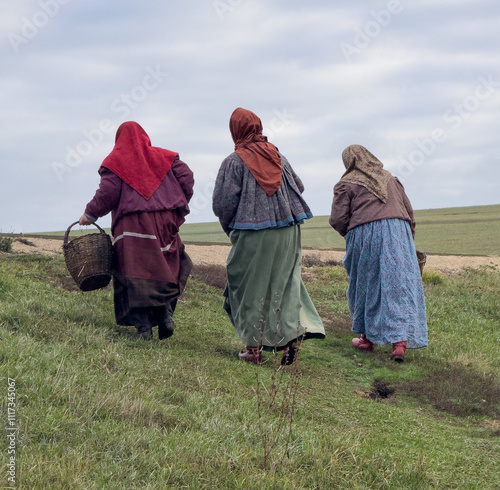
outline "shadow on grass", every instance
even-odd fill
[[[75,291],[79,291],[79,287],[78,286],[73,279],[69,276],[60,276],[59,279],[59,285],[66,291],[72,292]]]
[[[425,379],[406,381],[396,386],[397,390],[419,399],[425,399],[436,409],[459,417],[476,416],[486,416],[496,418],[500,417],[500,382],[491,375],[481,375],[469,368],[462,366],[436,366]]]
[[[465,417],[474,416],[487,417],[497,420],[500,416],[500,382],[492,375],[480,374],[472,369],[465,366],[452,366],[447,364],[439,363],[434,365],[428,370],[425,378],[420,380],[411,380],[388,381],[380,379],[374,379],[371,390],[362,390],[358,392],[361,396],[375,400],[380,399],[386,399],[395,395],[406,395],[431,405],[435,409],[459,417]]]
[[[352,326],[352,320],[350,316],[345,314],[340,314],[327,310],[329,309],[318,308],[319,312],[325,328],[325,333],[329,336],[342,337],[350,334]]]

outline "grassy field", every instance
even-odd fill
[[[415,215],[417,223],[416,243],[417,249],[433,254],[486,255],[500,255],[500,204],[490,206],[482,206],[415,211]],[[327,216],[319,216],[307,221],[302,227],[303,237],[303,246],[309,248],[336,249],[345,249],[344,239],[330,227]],[[229,243],[228,239],[221,229],[218,223],[204,223],[202,224],[186,224],[182,227],[181,234],[184,240],[192,242],[206,242]]]
[[[0,366],[2,427],[15,426],[15,485],[8,485],[8,448],[12,448],[8,430],[4,428],[0,483],[20,489],[162,489],[167,488],[344,489],[500,489],[500,272],[486,269],[447,276],[424,272],[429,322],[430,347],[408,353],[405,365],[389,362],[390,348],[377,348],[374,353],[354,352],[350,345],[350,321],[345,297],[346,273],[341,267],[309,267],[310,281],[306,285],[326,325],[327,339],[303,344],[297,366],[277,371],[272,353],[265,353],[261,368],[237,361],[240,341],[222,309],[221,268],[195,269],[176,311],[176,334],[165,342],[136,340],[133,329],[115,326],[111,288],[84,294],[70,287],[62,256],[22,256],[0,254]],[[15,392],[15,416],[7,418],[8,396]],[[276,435],[276,446],[270,450],[267,435]]]
[[[431,254],[482,255],[500,255],[500,205],[483,206],[421,210],[414,211],[417,222],[416,244],[418,249]],[[345,249],[344,239],[328,225],[328,216],[318,216],[308,221],[302,226],[303,246],[308,248],[336,249],[341,250]],[[218,222],[186,224],[181,227],[181,237],[185,242],[198,243],[230,243],[228,238],[222,230]],[[79,230],[77,226],[72,230],[72,236],[84,232],[95,232],[95,227]],[[44,233],[45,235],[60,236],[64,235],[64,231]]]
[[[415,216],[417,223],[415,243],[418,249],[433,254],[482,255],[500,255],[500,205],[484,206],[415,211]],[[315,248],[336,249],[345,249],[344,240],[328,225],[328,217],[320,216],[309,220],[303,227],[303,240],[304,246]]]

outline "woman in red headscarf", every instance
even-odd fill
[[[112,217],[111,227],[115,259],[113,279],[115,313],[117,324],[135,326],[140,337],[149,338],[153,336],[152,328],[157,325],[160,340],[173,335],[174,324],[172,316],[178,297],[183,289],[192,266],[178,232],[189,211],[188,203],[192,196],[194,182],[192,173],[188,166],[180,160],[178,154],[165,149],[151,146],[150,139],[142,127],[135,122],[130,121],[122,124],[117,130],[114,148],[99,168],[101,179],[99,188],[94,197],[87,205],[79,223],[87,226],[110,212]]]
[[[313,216],[302,196],[304,186],[286,159],[262,134],[261,120],[252,112],[238,107],[230,117],[230,129],[236,150],[223,161],[218,174],[213,195],[213,210],[232,243],[232,248],[227,261],[227,282],[224,307],[247,349],[239,353],[240,360],[261,363],[261,349],[283,351],[282,364],[291,364],[296,356],[296,341],[308,338],[324,338],[324,327],[301,279],[301,235],[300,224]]]

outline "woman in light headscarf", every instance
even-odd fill
[[[153,336],[152,328],[158,324],[158,338],[163,339],[172,336],[174,327],[173,314],[177,300],[185,285],[192,266],[178,232],[189,211],[188,203],[193,193],[193,174],[187,165],[179,159],[179,154],[161,148],[152,146],[149,137],[141,126],[135,122],[131,121],[122,124],[117,130],[114,148],[99,168],[101,179],[99,188],[94,197],[87,205],[79,223],[87,226],[110,212],[112,217],[111,227],[115,260],[113,277],[115,316],[118,325],[134,325],[140,338],[149,338]]]
[[[320,318],[309,296],[301,278],[301,235],[300,224],[313,216],[302,196],[304,186],[286,159],[262,134],[261,120],[252,112],[238,107],[232,114],[230,120],[230,130],[236,150],[222,162],[216,181],[213,197],[213,210],[232,243],[232,248],[227,260],[228,283],[224,293],[225,299],[224,307],[247,349],[239,353],[239,359],[258,364],[262,359],[261,350],[283,350],[282,364],[291,364],[296,358],[297,342],[309,338],[324,338],[324,329]]]
[[[331,214],[329,222],[346,240],[346,253],[343,262],[349,276],[349,284],[347,293],[353,324],[352,331],[361,335],[351,341],[358,350],[373,351],[375,344],[388,344],[393,346],[391,357],[394,361],[403,362],[406,348],[419,348],[427,345],[427,327],[425,302],[422,281],[414,244],[415,222],[412,207],[400,181],[384,168],[381,162],[363,146],[351,145],[343,151],[342,158],[346,171],[335,187]]]

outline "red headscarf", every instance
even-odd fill
[[[117,175],[146,199],[150,198],[160,185],[178,154],[161,148],[151,146],[150,138],[138,123],[131,121],[122,123],[116,132],[115,145],[112,151],[104,160],[99,170],[100,174],[104,166]]]
[[[269,197],[272,195],[280,188],[282,173],[281,158],[278,149],[272,144],[267,142],[267,137],[262,135],[262,124],[260,120],[253,112],[238,107],[231,116],[230,121],[230,130],[235,146],[235,151],[241,158],[259,184]]]

